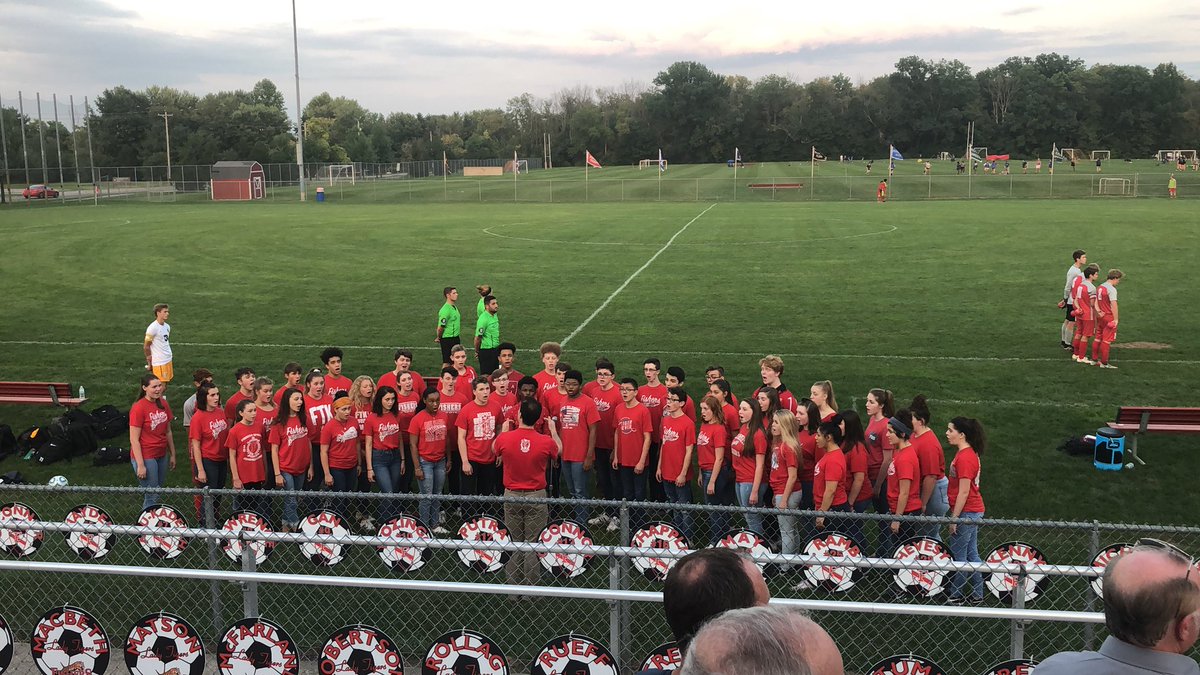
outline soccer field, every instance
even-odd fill
[[[956,414],[978,417],[989,433],[981,483],[990,516],[1194,523],[1200,497],[1191,487],[1194,442],[1185,437],[1150,437],[1141,447],[1149,466],[1109,475],[1054,450],[1064,438],[1091,432],[1108,421],[1119,404],[1194,405],[1192,381],[1200,374],[1200,321],[1189,305],[1196,284],[1189,256],[1199,245],[1200,214],[1185,201],[1100,199],[1064,201],[995,200],[875,203],[814,203],[386,204],[369,203],[105,204],[97,207],[0,209],[5,255],[0,271],[5,321],[0,324],[0,379],[63,381],[85,386],[92,403],[131,404],[142,369],[141,338],[155,302],[171,303],[176,376],[168,394],[177,407],[186,396],[192,369],[208,366],[231,394],[233,369],[246,364],[277,380],[287,360],[317,367],[323,346],[343,346],[347,375],[384,373],[397,346],[415,348],[417,371],[435,373],[434,319],[445,284],[461,288],[465,328],[474,324],[474,284],[490,282],[499,300],[503,337],[518,344],[517,368],[527,374],[540,368],[535,347],[544,340],[567,341],[564,359],[587,374],[598,355],[614,360],[620,376],[636,376],[648,355],[687,369],[692,396],[701,394],[705,366],[721,363],[739,397],[758,383],[758,357],[777,352],[786,358],[785,383],[802,392],[815,380],[831,379],[841,407],[860,406],[869,387],[887,387],[904,403],[920,392],[930,397],[936,430]],[[1122,268],[1120,342],[1162,342],[1168,349],[1113,348],[1114,372],[1080,366],[1058,346],[1059,299],[1072,249],[1083,247],[1102,269]],[[74,483],[133,484],[128,466],[93,469],[86,461],[40,468],[9,458],[0,470],[20,470],[36,482],[62,472]],[[0,409],[0,420],[19,430],[50,417],[47,409]],[[186,471],[175,471],[169,483],[183,485]]]

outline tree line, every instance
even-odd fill
[[[757,79],[717,73],[701,63],[681,60],[659,73],[650,84],[609,88],[571,87],[544,98],[525,93],[508,99],[504,107],[433,115],[373,112],[351,98],[320,93],[303,108],[305,161],[388,163],[442,159],[484,159],[511,156],[542,157],[542,135],[550,134],[553,164],[581,166],[585,148],[606,164],[626,164],[657,156],[659,147],[672,163],[722,162],[733,157],[735,146],[746,161],[805,160],[813,146],[826,156],[883,157],[889,144],[911,157],[964,153],[966,123],[975,122],[975,145],[1022,157],[1048,156],[1051,146],[1112,150],[1113,157],[1143,158],[1159,150],[1200,146],[1200,84],[1167,62],[1152,69],[1136,65],[1086,64],[1081,60],[1050,52],[1033,57],[1014,57],[975,73],[959,60],[899,59],[891,73],[857,84],[841,73],[801,83],[787,76],[769,75]],[[250,89],[198,95],[166,86],[135,91],[122,86],[107,89],[93,101],[90,121],[96,166],[166,165],[166,132],[160,113],[169,113],[173,164],[206,164],[231,158],[290,164],[295,161],[295,128],[278,87],[265,78]],[[6,131],[10,169],[21,167],[20,129],[24,125],[31,166],[40,167],[36,119],[21,119],[14,108],[0,110]],[[71,164],[75,146],[85,167],[86,129],[82,121],[76,133],[58,128],[65,164]],[[58,167],[52,121],[43,127],[49,167]]]

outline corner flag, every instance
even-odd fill
[[[585,161],[587,166],[595,168],[602,168],[601,164],[595,158],[588,150],[585,150]]]
[[[661,147],[658,151],[658,168],[660,173],[665,172],[666,168],[665,162],[662,155]]]
[[[903,161],[905,159],[900,152],[894,146],[890,146],[890,159]]]

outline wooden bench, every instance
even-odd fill
[[[77,407],[85,403],[87,399],[74,396],[68,383],[26,382],[20,382],[0,381],[0,404],[25,405],[52,405],[66,407]]]
[[[798,190],[805,186],[801,183],[753,183],[747,185],[748,189],[755,190]]]
[[[1125,432],[1132,432],[1132,439],[1130,453],[1139,464],[1146,464],[1138,455],[1138,440],[1141,435],[1151,433],[1176,434],[1200,434],[1200,408],[1126,406],[1118,408],[1115,421],[1107,423],[1110,428]]]

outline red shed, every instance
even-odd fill
[[[211,169],[210,187],[213,200],[242,200],[263,199],[265,195],[265,175],[261,164],[255,161],[221,161],[214,164]]]

